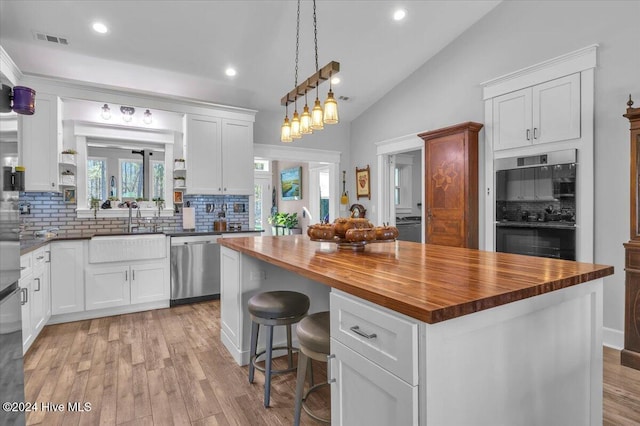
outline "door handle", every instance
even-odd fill
[[[536,139],[537,139],[537,128],[534,128],[533,131],[533,138]]]
[[[36,281],[37,279],[38,284],[37,288],[33,291],[38,292],[41,290],[41,279],[39,278],[35,278]]]
[[[21,301],[21,305],[24,305],[28,303],[28,289],[26,288],[21,288],[21,296],[24,296]]]
[[[125,271],[125,281],[128,281],[128,271]]]
[[[335,353],[327,356],[327,383],[331,384],[336,382],[336,379],[332,377],[332,361],[335,357]]]
[[[132,280],[135,280],[135,270],[132,270]]]
[[[530,129],[527,129],[526,132],[526,140],[528,140],[529,142],[530,138]]]

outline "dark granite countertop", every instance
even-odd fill
[[[129,233],[120,231],[110,232],[97,232],[93,231],[87,232],[73,232],[61,233],[55,237],[47,238],[38,238],[31,236],[24,237],[20,239],[20,247],[21,255],[27,254],[44,246],[53,241],[86,240],[99,236],[135,236],[159,234],[163,234],[172,237],[185,236],[211,235],[253,233],[259,233],[264,231],[252,229],[245,229],[247,230],[234,231],[198,232],[194,231],[158,232],[139,232]]]

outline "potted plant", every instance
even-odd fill
[[[90,209],[94,211],[94,218],[97,218],[97,211],[100,207],[100,203],[101,201],[99,198],[91,197],[90,202]]]
[[[76,150],[72,149],[66,149],[62,151],[61,156],[61,161],[62,163],[71,164],[76,164],[76,161],[75,156],[77,152]]]
[[[184,188],[185,186],[185,177],[181,176],[178,176],[174,177],[174,187],[177,188]]]
[[[174,170],[181,170],[185,169],[185,159],[182,158],[178,158],[174,160]]]
[[[75,179],[75,175],[72,171],[68,170],[66,170],[61,173],[61,185],[63,185],[74,186],[76,182]]]
[[[156,204],[154,205],[160,210],[163,208],[164,204],[164,199],[160,197],[156,197],[151,200]]]
[[[301,230],[295,229],[298,223],[297,213],[289,213],[279,212],[269,217],[268,221],[272,226],[272,235],[288,235],[297,233],[301,233]]]

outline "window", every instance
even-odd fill
[[[151,179],[152,184],[151,191],[151,198],[164,198],[165,180],[165,166],[164,161],[151,161],[152,176]]]
[[[107,173],[106,166],[106,159],[102,158],[89,157],[87,161],[87,205],[90,205],[91,198],[103,200],[107,200],[107,192],[106,177]]]
[[[257,159],[258,158],[254,159],[254,170],[268,172],[270,169],[270,162],[269,160]]]
[[[330,178],[328,170],[323,170],[319,172],[320,199],[320,216],[319,216],[321,220],[329,220],[329,209],[330,205],[329,201],[330,197]]]
[[[143,185],[142,164],[142,160],[120,159],[120,194],[122,199],[129,198],[143,198]]]
[[[394,189],[394,202],[396,209],[396,213],[410,213],[412,210],[412,175],[413,171],[412,167],[413,161],[413,157],[406,155],[396,155],[395,158],[393,171]]]

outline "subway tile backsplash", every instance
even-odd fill
[[[59,228],[59,235],[87,235],[99,232],[112,232],[126,230],[128,218],[100,218],[80,219],[76,217],[75,204],[65,203],[61,193],[35,192],[20,193],[20,204],[28,207],[29,213],[20,215],[21,223],[24,235],[32,235],[35,231],[48,228]],[[240,223],[243,229],[249,229],[249,196],[241,196],[184,195],[184,207],[189,202],[191,207],[195,207],[196,221],[196,231],[203,232],[213,231],[213,222],[218,216],[224,205],[227,223]],[[162,217],[158,222],[158,230],[168,232],[177,232],[182,231],[182,205],[179,212],[172,217]],[[140,226],[152,226],[154,219],[149,217]],[[207,212],[207,203],[213,207],[212,212]]]

